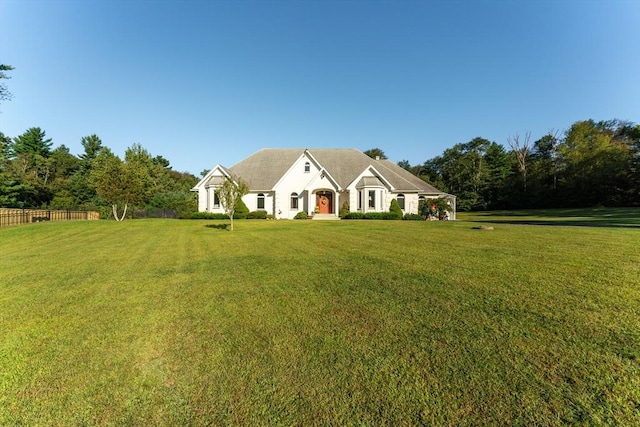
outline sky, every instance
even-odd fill
[[[552,130],[563,132],[577,121],[619,119],[640,123],[640,0],[384,1],[307,1],[35,0],[1,0],[0,5],[0,63],[14,66],[5,82],[14,98],[0,103],[0,131],[13,138],[33,127],[41,127],[56,147],[63,144],[75,155],[82,154],[81,138],[95,133],[120,158],[133,143],[169,160],[174,169],[195,174],[219,164],[230,167],[262,148],[381,148],[394,163],[405,159],[414,166],[442,154],[446,149],[479,136],[506,146],[509,137],[531,133],[531,143]]]

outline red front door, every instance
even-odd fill
[[[332,213],[332,200],[331,193],[318,193],[316,199],[316,203],[319,208],[319,213],[323,214],[327,214]]]

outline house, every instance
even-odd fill
[[[249,184],[250,192],[243,197],[243,201],[250,211],[263,210],[277,218],[292,219],[301,211],[305,211],[308,215],[337,216],[343,204],[347,202],[351,212],[387,212],[392,199],[396,199],[404,213],[418,214],[420,200],[432,198],[445,197],[449,199],[453,212],[451,219],[455,219],[455,197],[438,190],[389,160],[373,159],[357,149],[263,149],[229,168],[218,164],[205,175],[192,190],[198,193],[198,211],[203,212],[224,213],[216,190],[228,177],[240,177]]]

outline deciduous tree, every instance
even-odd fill
[[[141,200],[144,186],[143,181],[135,164],[128,164],[124,162],[107,150],[103,150],[96,159],[96,166],[92,171],[92,175],[96,188],[97,194],[103,199],[111,205],[115,221],[122,221],[126,216],[127,210],[130,204],[135,204]],[[122,215],[118,214],[121,207]]]
[[[619,205],[622,188],[627,185],[625,169],[629,152],[628,147],[613,140],[613,131],[603,126],[604,122],[597,123],[592,120],[587,120],[574,123],[566,133],[564,141],[559,147],[559,158],[562,165],[562,188],[565,201],[572,206]]]
[[[447,190],[458,197],[458,206],[461,210],[486,209],[489,201],[482,199],[482,192],[487,182],[487,165],[484,157],[492,142],[482,138],[478,137],[466,143],[458,144],[447,150],[434,163],[435,168],[440,175],[442,180],[446,184]]]
[[[523,181],[523,188],[526,193],[527,189],[527,167],[529,156],[529,145],[531,134],[530,132],[527,132],[523,141],[521,141],[519,136],[517,133],[513,138],[508,136],[507,141],[509,146],[512,150],[516,158],[518,165],[519,170],[522,175]]]
[[[227,177],[224,181],[222,185],[217,189],[220,201],[226,213],[229,217],[231,222],[230,228],[232,232],[234,228],[233,218],[236,208],[243,196],[249,192],[249,184],[240,178],[231,178]]]
[[[560,143],[560,139],[557,131],[552,130],[534,142],[530,162],[530,193],[532,197],[534,207],[548,207],[553,206],[557,203],[558,191],[558,173],[559,169],[558,158],[558,148]]]

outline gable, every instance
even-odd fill
[[[355,149],[310,149],[309,151],[314,158],[329,172],[341,188],[345,188],[357,178],[363,170],[370,166],[372,159],[363,153]]]
[[[216,186],[223,183],[225,177],[231,176],[230,172],[225,168],[218,164],[207,173],[190,191],[197,191],[201,188],[207,188],[211,186]]]
[[[225,179],[225,177],[221,176],[212,176],[206,181],[205,186],[206,188],[211,187],[215,187],[220,186],[224,183]]]
[[[360,189],[366,187],[380,187],[384,188],[385,186],[379,178],[374,176],[364,176],[356,183],[355,187],[356,189]]]

